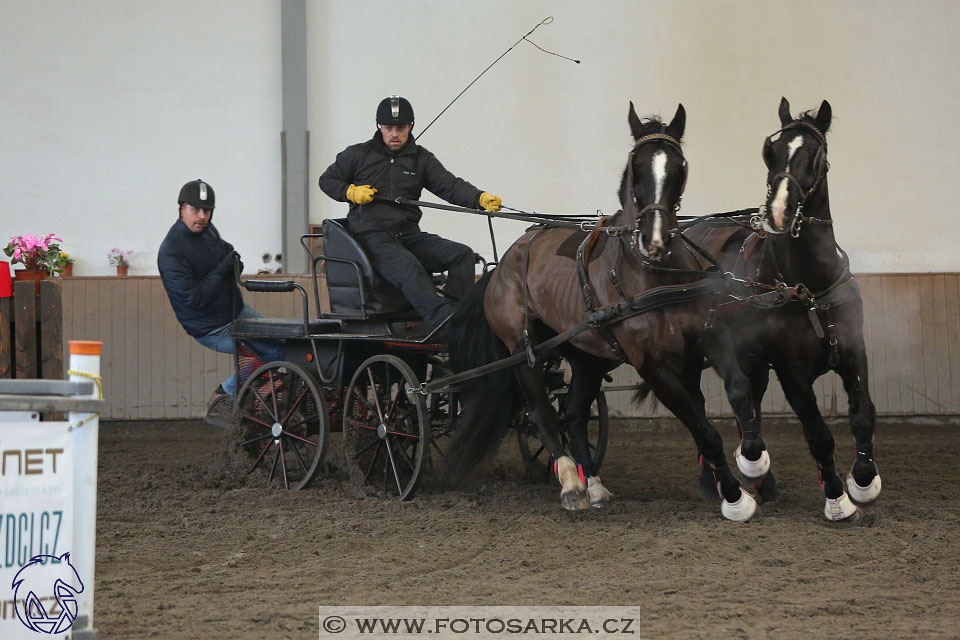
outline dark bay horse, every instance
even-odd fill
[[[839,247],[834,236],[828,192],[827,132],[833,116],[830,104],[824,100],[817,111],[791,116],[788,101],[783,97],[779,109],[781,129],[763,143],[763,159],[768,169],[766,201],[760,212],[758,231],[731,224],[696,225],[684,234],[717,258],[723,267],[743,279],[740,287],[733,290],[744,301],[720,305],[720,319],[731,329],[741,369],[751,380],[756,423],[741,425],[742,440],[735,455],[741,475],[752,480],[764,500],[777,495],[776,480],[770,469],[770,458],[759,428],[760,403],[767,387],[770,368],[775,371],[789,403],[801,421],[809,449],[818,466],[821,488],[826,498],[825,515],[829,521],[843,521],[856,516],[856,503],[870,503],[880,495],[881,481],[873,456],[875,409],[868,392],[867,359],[863,336],[863,307],[856,281],[850,272],[846,255]],[[814,381],[829,370],[838,372],[848,395],[850,422],[856,446],[856,456],[845,486],[835,468],[833,436],[821,416],[813,388]]]
[[[657,118],[639,119],[631,102],[628,118],[634,142],[618,192],[623,209],[609,224],[622,230],[618,236],[601,235],[591,251],[584,232],[570,228],[540,227],[528,231],[510,247],[495,270],[485,276],[463,301],[449,324],[451,367],[458,372],[472,370],[517,352],[528,352],[528,362],[474,379],[461,387],[462,412],[446,458],[454,470],[465,471],[495,450],[517,411],[520,391],[530,407],[529,416],[553,460],[555,472],[561,484],[561,505],[568,510],[602,505],[611,497],[591,464],[586,435],[589,408],[600,387],[603,374],[626,359],[651,386],[656,395],[689,429],[721,496],[721,513],[730,520],[745,521],[755,515],[756,503],[733,476],[724,457],[721,436],[706,417],[700,389],[687,383],[693,375],[699,376],[699,345],[702,341],[714,364],[723,371],[729,397],[740,398],[739,410],[751,411],[749,381],[738,372],[730,338],[719,331],[704,335],[705,314],[715,302],[716,280],[706,282],[693,254],[678,239],[676,215],[688,172],[681,145],[686,113],[681,104],[669,125]],[[534,352],[536,345],[584,323],[591,312],[601,314],[619,304],[635,311],[610,317],[556,347],[571,364],[572,376],[562,416],[571,435],[571,459],[558,439],[559,417],[547,399],[542,355]],[[629,301],[647,292],[664,303],[638,313]]]

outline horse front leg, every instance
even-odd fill
[[[816,397],[810,382],[802,378],[798,372],[788,368],[777,368],[776,371],[788,401],[801,421],[810,452],[818,466],[821,489],[826,499],[824,515],[829,522],[852,522],[857,516],[857,508],[844,489],[844,485],[836,471],[834,454],[835,446],[834,439],[819,410]]]
[[[592,406],[600,391],[604,374],[609,368],[609,361],[583,354],[567,352],[565,355],[571,367],[571,379],[562,403],[565,423],[570,433],[570,449],[574,459],[583,471],[589,504],[597,509],[604,506],[613,498],[613,494],[604,486],[594,463],[587,428]]]
[[[764,502],[774,500],[778,495],[776,478],[770,470],[770,458],[766,444],[761,434],[761,413],[760,406],[768,384],[769,377],[767,365],[746,353],[747,349],[738,349],[727,325],[721,324],[710,329],[703,339],[712,365],[723,381],[726,394],[735,415],[739,429],[741,441],[734,453],[735,459],[742,478],[752,483]]]
[[[546,393],[546,382],[541,361],[532,367],[522,364],[515,369],[521,387],[530,406],[529,417],[541,442],[545,446],[553,462],[554,472],[561,485],[561,506],[567,510],[579,510],[589,508],[582,468],[566,453],[559,439],[559,418]]]
[[[712,423],[707,419],[699,388],[692,390],[685,386],[680,375],[672,370],[662,360],[637,371],[650,385],[657,397],[689,430],[702,457],[705,467],[710,470],[721,498],[721,513],[725,518],[740,522],[747,522],[757,513],[756,500],[747,492],[742,490],[739,483],[730,471],[723,452],[722,438]],[[700,399],[695,401],[694,394]]]
[[[849,419],[856,446],[856,457],[847,478],[847,488],[851,498],[859,504],[867,504],[876,500],[881,490],[881,482],[879,470],[873,458],[873,449],[876,417],[875,408],[868,390],[866,353],[863,341],[859,339],[859,343],[852,353],[844,353],[841,361],[836,369],[841,377],[848,396],[849,408]]]
[[[756,420],[753,429],[744,429],[741,424],[741,443],[736,452],[737,465],[743,478],[748,479],[752,484],[763,502],[771,502],[779,498],[779,492],[777,479],[771,467],[769,452],[761,433],[762,415],[761,404],[769,383],[769,367],[760,363],[750,364],[745,372],[750,381],[752,392],[753,404]]]
[[[686,360],[681,375],[684,387],[688,390],[694,402],[700,405],[705,405],[705,400],[702,393],[701,386],[702,372],[704,368],[704,357],[698,352],[693,352]],[[714,502],[719,499],[716,481],[713,470],[706,464],[702,450],[698,446],[697,461],[700,471],[697,484],[698,492],[702,500]]]

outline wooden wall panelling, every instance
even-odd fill
[[[899,394],[894,398],[894,390],[891,378],[898,376],[895,367],[896,355],[893,351],[896,337],[892,327],[896,311],[893,301],[891,288],[888,283],[888,277],[880,275],[878,285],[878,296],[877,311],[871,316],[874,343],[877,347],[877,365],[874,369],[876,381],[875,403],[895,413],[899,413]]]
[[[150,334],[152,338],[149,345],[149,359],[151,370],[150,418],[159,418],[164,415],[166,367],[164,349],[167,326],[173,314],[169,307],[169,303],[162,286],[152,286],[150,290],[151,303]]]
[[[922,361],[923,355],[921,345],[922,330],[920,325],[919,290],[917,279],[911,283],[908,277],[898,276],[896,280],[900,313],[898,317],[902,348],[903,365],[900,378],[900,385],[903,413],[918,414],[926,413],[926,404],[923,392],[924,384]]]
[[[43,378],[59,380],[64,379],[63,354],[63,333],[62,290],[60,278],[53,278],[41,282],[41,292],[39,301],[38,318],[40,322],[40,371]]]
[[[104,418],[196,418],[202,416],[207,398],[219,382],[232,372],[232,358],[205,349],[184,333],[175,318],[158,277],[104,278],[77,278],[63,279],[63,339],[91,339],[104,341],[103,372],[108,405]],[[871,274],[858,276],[864,299],[864,334],[868,353],[870,389],[880,415],[960,413],[960,274]],[[300,317],[303,312],[298,292],[282,294],[245,294],[245,299],[270,317]],[[847,414],[847,399],[838,376],[831,373],[817,381],[815,389],[824,416]],[[710,415],[732,415],[720,380],[711,370],[703,373],[703,391]],[[632,390],[607,394],[612,413],[624,415],[670,415],[661,404],[656,410],[632,405]],[[792,415],[773,374],[763,404],[764,415]],[[627,365],[614,371],[614,384],[635,384],[638,375]],[[310,316],[315,316],[312,287],[308,275],[293,278],[308,289]]]
[[[937,365],[935,338],[936,324],[934,316],[936,312],[936,308],[933,302],[933,277],[921,279],[919,283],[919,305],[918,310],[922,335],[920,336],[922,357],[923,376],[925,383],[923,388],[925,408],[925,413],[935,413],[939,411],[941,405],[938,386],[936,382],[936,363]]]
[[[947,391],[951,398],[949,408],[952,413],[960,413],[960,274],[950,274],[945,277],[945,290],[946,346],[944,359],[949,372],[942,378],[947,381]],[[944,381],[940,381],[941,387]]]
[[[30,281],[21,282],[13,281],[14,297],[14,313],[15,330],[14,344],[15,378],[38,378],[37,344],[36,323],[37,315],[35,289],[34,282]]]
[[[0,379],[13,377],[13,336],[11,330],[13,318],[12,311],[12,297],[0,298]]]

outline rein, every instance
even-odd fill
[[[545,226],[569,228],[575,228],[584,231],[602,230],[610,235],[615,235],[632,230],[633,226],[604,227],[600,222],[600,218],[588,218],[584,216],[566,216],[562,214],[544,214],[513,209],[517,213],[492,212],[488,211],[398,197],[398,199],[376,198],[380,200],[397,204],[431,208],[485,216],[489,218],[499,218],[517,220]]]

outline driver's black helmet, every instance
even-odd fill
[[[186,203],[198,208],[205,208],[213,210],[215,206],[215,194],[213,188],[201,178],[184,184],[179,193],[178,204],[182,204]]]
[[[414,120],[414,112],[410,102],[406,99],[396,95],[382,99],[377,108],[376,121],[378,125],[386,124],[391,125],[413,124]]]

